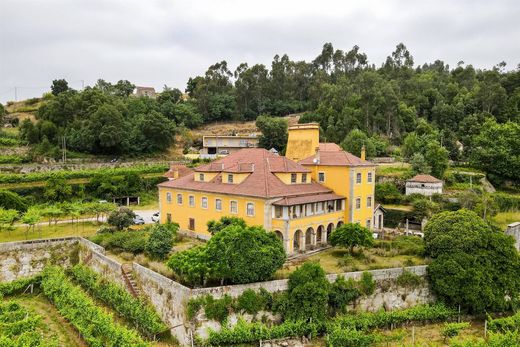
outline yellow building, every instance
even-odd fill
[[[357,222],[370,226],[374,205],[374,165],[343,151],[336,144],[319,144],[319,126],[313,123],[290,127],[286,158],[260,148],[243,149],[226,157],[196,168],[193,173],[159,184],[159,197],[161,222],[172,221],[179,223],[181,230],[202,238],[208,238],[207,221],[219,219],[223,216],[236,216],[244,219],[248,225],[260,225],[274,232],[281,238],[287,253],[302,251],[325,243],[332,230],[345,222]],[[298,159],[299,163],[288,158]]]

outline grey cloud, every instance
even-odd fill
[[[0,101],[13,99],[13,86],[32,87],[19,89],[19,97],[29,97],[41,94],[54,78],[67,78],[76,89],[80,87],[80,79],[91,85],[99,78],[109,80],[128,79],[139,85],[152,85],[159,89],[166,84],[184,89],[188,77],[203,73],[210,64],[225,58],[232,68],[242,62],[270,64],[273,55],[286,53],[294,60],[315,58],[324,42],[332,42],[335,48],[346,50],[357,44],[368,55],[370,62],[379,66],[399,42],[404,42],[413,54],[416,65],[440,59],[454,66],[460,59],[481,68],[489,68],[504,59],[512,69],[520,62],[520,25],[518,20],[520,13],[520,3],[512,0],[496,1],[416,1],[406,0],[398,1],[374,0],[354,2],[324,1],[254,2],[250,1],[208,0],[194,2],[158,0],[141,1],[135,0],[51,0],[45,1],[1,0],[0,8]]]

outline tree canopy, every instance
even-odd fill
[[[432,288],[439,298],[451,305],[459,305],[471,312],[483,312],[487,310],[501,310],[510,309],[519,298],[520,282],[520,257],[515,247],[513,238],[490,226],[475,213],[467,210],[460,210],[453,212],[443,212],[432,217],[425,229],[425,243],[427,255],[432,256],[432,261],[428,268],[428,273]]]

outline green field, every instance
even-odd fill
[[[0,233],[0,242],[20,241],[47,238],[56,238],[70,236],[79,236],[86,237],[94,235],[100,226],[98,223],[92,222],[87,222],[81,223],[74,223],[74,225],[70,223],[66,223],[48,226],[49,225],[41,225],[35,226],[35,231],[26,232],[26,227],[24,226],[16,227],[14,231]]]

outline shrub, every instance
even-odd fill
[[[329,293],[329,306],[333,312],[340,312],[344,313],[347,305],[357,299],[361,294],[356,282],[352,279],[345,280],[343,276],[338,276],[335,281],[331,286]]]
[[[349,329],[335,328],[328,334],[327,339],[327,346],[334,347],[360,347],[371,346],[376,340],[375,336],[371,334],[353,329]]]
[[[108,250],[119,252],[127,252],[135,254],[141,253],[144,251],[147,239],[145,232],[141,231],[117,231],[119,232],[97,234],[91,237],[90,240],[95,243],[100,245]]]
[[[298,321],[286,321],[279,325],[269,327],[261,323],[248,323],[240,318],[236,325],[232,328],[225,326],[219,331],[210,330],[208,338],[203,344],[215,346],[223,346],[237,344],[247,344],[262,340],[278,339],[291,337],[314,336],[324,332],[325,328],[324,324],[314,322]]]
[[[94,297],[100,300],[109,306],[125,319],[132,323],[134,327],[146,336],[150,338],[162,332],[167,329],[153,308],[148,304],[140,299],[135,298],[119,285],[109,281],[91,270],[86,266],[78,264],[73,267],[71,271],[71,275],[75,282],[77,283]]]
[[[288,282],[288,299],[287,308],[284,314],[284,318],[290,320],[302,320],[323,321],[327,315],[329,290],[330,284],[326,277],[325,272],[318,263],[307,262],[300,266],[297,270],[290,274]]]
[[[215,320],[222,323],[226,320],[229,314],[229,311],[232,306],[232,299],[229,295],[225,295],[220,299],[215,299],[210,295],[206,295],[204,303],[204,311],[207,318],[211,320]]]
[[[389,311],[365,312],[352,315],[346,315],[338,317],[334,322],[343,328],[350,328],[358,330],[368,330],[376,328],[383,328],[411,322],[429,322],[444,321],[454,317],[458,314],[456,310],[449,308],[442,304],[436,304],[432,305],[418,305],[408,309]]]
[[[442,329],[441,334],[443,335],[445,339],[454,337],[458,335],[461,330],[466,329],[471,326],[469,322],[461,322],[459,323],[445,323]]]
[[[73,285],[66,277],[63,271],[57,267],[46,267],[43,272],[41,285],[44,293],[54,304],[62,316],[68,320],[82,335],[87,344],[95,346],[148,346],[134,330],[128,329],[114,322],[113,317],[95,304],[94,301],[84,294],[80,288]]]
[[[216,221],[217,220],[212,220],[208,221],[207,226],[208,232],[212,235],[214,235],[225,228],[230,225],[236,225],[240,226],[244,228],[248,226],[247,225],[245,221],[241,218],[235,217],[225,216],[220,218],[220,220]]]
[[[205,299],[206,298],[202,296],[202,297],[191,298],[188,302],[187,307],[187,314],[189,320],[193,319],[200,309],[204,306]]]
[[[171,250],[174,243],[174,238],[178,228],[177,224],[170,223],[168,224],[160,225],[158,224],[154,225],[150,228],[151,232],[149,237],[146,243],[145,250],[148,255],[153,259],[157,259],[161,260],[165,259],[168,254]]]
[[[0,283],[0,300],[4,296],[8,296],[18,294],[23,292],[29,285],[34,284],[38,284],[42,278],[39,276],[34,276],[32,277],[21,278],[14,281],[8,282],[4,282]]]
[[[385,182],[383,183],[376,183],[375,188],[375,200],[381,203],[386,204],[400,204],[402,197],[402,195],[395,184],[391,182]]]
[[[237,309],[244,311],[250,314],[255,314],[262,310],[267,306],[267,302],[265,301],[266,297],[256,293],[253,289],[246,289],[237,299]]]
[[[396,278],[396,281],[397,285],[401,286],[401,287],[414,288],[418,287],[422,282],[422,278],[416,274],[404,269],[403,268],[403,272]]]
[[[374,280],[373,281],[373,276],[370,272],[364,271],[361,276],[360,282],[359,287],[360,285],[360,292],[365,295],[370,295],[374,293],[376,286],[376,284]]]
[[[0,207],[7,209],[14,209],[22,212],[26,211],[28,206],[26,200],[22,197],[16,193],[11,191],[5,190],[0,190]]]

